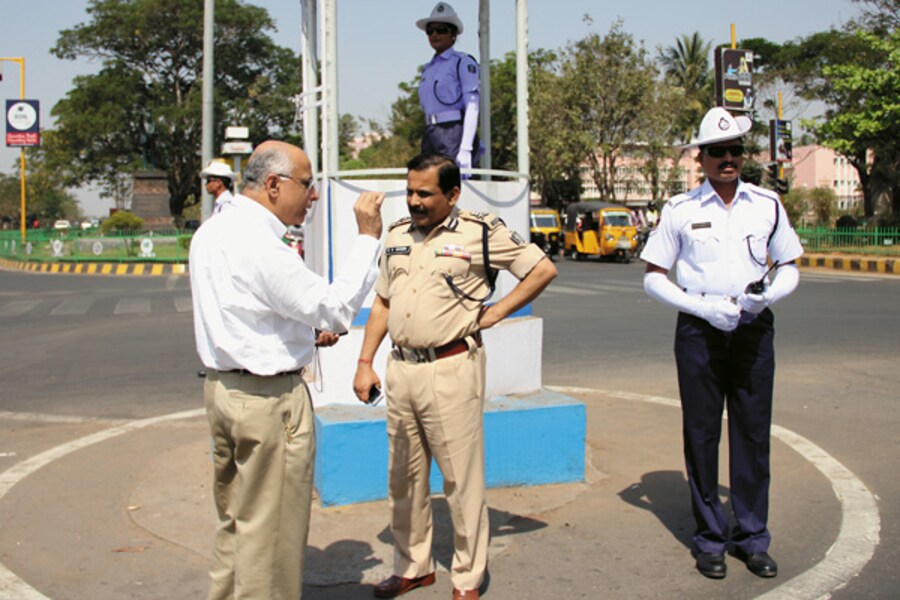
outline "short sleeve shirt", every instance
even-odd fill
[[[408,348],[433,348],[474,333],[478,330],[477,319],[483,303],[464,298],[456,293],[447,282],[445,275],[449,276],[457,287],[474,299],[483,298],[490,289],[484,262],[482,236],[486,225],[491,268],[506,269],[521,281],[545,255],[538,247],[525,241],[519,234],[507,228],[498,217],[485,213],[476,213],[454,209],[445,221],[427,235],[415,228],[407,218],[397,222],[389,230],[381,258],[380,271],[375,287],[376,293],[390,303],[388,330],[394,343]]]
[[[451,48],[436,56],[423,67],[419,91],[419,98],[423,111],[427,114],[436,114],[450,110],[463,110],[472,99],[477,103],[479,91],[479,67],[474,58],[467,54],[455,51]]]
[[[761,278],[768,268],[767,260],[784,264],[795,260],[803,254],[803,248],[776,193],[745,182],[740,182],[730,206],[725,205],[708,181],[689,192],[674,197],[664,206],[658,226],[652,231],[641,255],[642,260],[670,270],[675,266],[678,285],[689,292],[713,295],[736,296],[743,292],[747,284]]]

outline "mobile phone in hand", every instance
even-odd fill
[[[382,390],[373,384],[369,391],[368,404],[372,406],[377,405],[381,401],[383,397]]]

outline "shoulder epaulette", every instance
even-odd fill
[[[501,219],[491,213],[482,211],[474,211],[462,210],[459,214],[461,218],[471,221],[487,224],[492,229],[503,222]]]
[[[390,230],[396,227],[409,224],[413,220],[408,216],[397,220],[389,225],[388,229]]]
[[[688,192],[677,195],[667,201],[667,205],[673,208],[688,201],[699,200],[701,196],[701,187],[699,187],[693,189]]]
[[[757,185],[751,184],[746,184],[751,191],[759,195],[767,197],[774,200],[778,200],[778,193],[773,190],[761,187]]]

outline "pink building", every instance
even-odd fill
[[[827,187],[833,189],[837,196],[838,205],[837,209],[843,211],[850,210],[862,204],[863,198],[857,171],[846,158],[823,146],[809,145],[793,148],[793,167],[790,173],[792,187],[803,187],[811,189],[818,187]]]

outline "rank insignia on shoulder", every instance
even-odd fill
[[[399,255],[409,255],[411,252],[411,246],[397,246],[395,247],[389,247],[385,249],[386,256]]]
[[[476,71],[476,69],[475,65],[470,64],[469,63],[468,68],[469,73],[473,73],[473,75]]]
[[[521,246],[525,244],[526,243],[524,239],[518,232],[514,231],[512,231],[510,236],[512,241],[517,245]]]
[[[407,216],[397,220],[389,225],[388,229],[392,229],[398,226],[400,226],[406,224],[411,223],[412,219],[410,219],[412,218]]]
[[[477,220],[483,221],[487,221],[487,220],[491,215],[490,213],[482,211],[467,211],[469,216]]]

